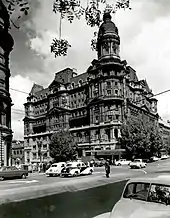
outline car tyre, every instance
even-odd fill
[[[76,172],[78,171],[74,172],[73,176],[76,177],[78,176],[78,172]]]
[[[92,175],[93,171],[94,170],[90,170],[89,175]]]
[[[26,179],[26,174],[22,174],[21,178],[24,179]]]
[[[119,164],[118,162],[118,166],[121,166],[120,162]]]
[[[4,179],[4,177],[2,176],[0,176],[0,181],[3,181]]]

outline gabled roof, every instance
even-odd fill
[[[34,83],[32,88],[30,94],[35,94],[35,93],[43,90],[44,89],[43,86],[42,86],[38,84],[36,84]]]

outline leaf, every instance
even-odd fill
[[[24,12],[25,15],[28,15],[28,11],[26,9]]]
[[[20,11],[25,11],[25,8],[21,8]]]

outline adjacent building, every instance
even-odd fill
[[[167,148],[169,149],[164,149],[160,152],[163,154],[167,153],[167,151],[168,151],[170,155],[170,122],[168,121],[166,122],[160,118],[159,121],[159,127],[160,133],[162,137],[163,142],[163,146],[166,148]]]
[[[11,157],[12,161],[12,165],[19,165],[24,164],[24,141],[20,140],[13,140],[12,143],[12,152]]]
[[[9,79],[10,75],[9,64],[9,55],[13,47],[14,42],[11,36],[8,31],[9,27],[9,16],[5,6],[3,4],[1,0],[0,1],[0,166],[10,164],[11,144],[12,139],[11,120],[11,109],[12,103],[9,91]]]
[[[50,138],[52,134],[60,129],[69,129],[78,141],[79,151],[79,156],[88,158],[112,156],[114,158],[118,158],[122,153],[121,145],[117,142],[120,136],[120,128],[123,122],[131,116],[137,116],[139,112],[143,114],[156,124],[158,122],[157,105],[157,101],[153,96],[152,90],[149,87],[146,80],[139,80],[135,71],[132,67],[128,66],[127,62],[121,60],[119,52],[120,46],[120,39],[118,29],[112,21],[110,13],[105,13],[103,17],[103,22],[99,28],[97,44],[97,60],[93,60],[86,72],[77,75],[72,69],[68,68],[56,73],[54,79],[48,87],[44,89],[41,85],[34,84],[25,104],[24,133],[24,138],[25,142],[24,146],[26,163],[31,162],[39,162],[42,157],[45,162],[49,157],[49,148]],[[38,151],[42,149],[41,158]]]

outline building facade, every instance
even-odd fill
[[[0,1],[0,166],[5,165],[9,165],[11,162],[10,158],[11,150],[12,133],[11,126],[11,109],[12,103],[9,91],[9,79],[10,75],[9,64],[9,55],[12,50],[13,46],[14,43],[12,38],[8,31],[9,27],[9,16],[7,11],[1,0]]]
[[[12,161],[12,165],[19,165],[24,164],[25,159],[24,158],[24,141],[20,140],[13,140],[12,143],[12,152],[11,157]]]
[[[47,88],[34,84],[25,104],[24,132],[25,146],[25,158],[26,162],[39,161],[38,150],[40,146],[46,155],[44,160],[49,159],[49,144],[51,135],[60,129],[69,129],[78,141],[79,151],[79,156],[89,158],[111,156],[118,159],[123,151],[117,140],[121,137],[120,130],[122,123],[131,115],[136,116],[139,112],[144,114],[156,123],[158,119],[157,110],[157,100],[153,98],[153,94],[145,80],[139,80],[135,71],[132,67],[128,66],[126,61],[122,61],[119,54],[120,40],[117,27],[111,20],[111,14],[105,13],[103,17],[103,22],[99,28],[97,44],[97,49],[98,59],[92,61],[86,72],[78,75],[70,68],[65,69],[55,74],[55,78]]]
[[[163,142],[163,146],[166,148],[167,148],[169,149],[164,149],[160,152],[163,154],[166,154],[168,152],[170,155],[170,122],[168,121],[166,122],[161,119],[159,119],[159,125],[160,133],[162,137]]]

